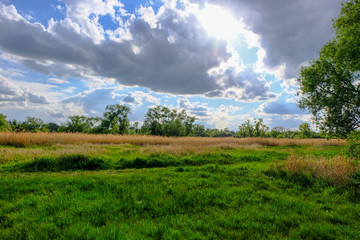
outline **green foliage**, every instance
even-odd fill
[[[308,123],[303,123],[301,124],[300,124],[298,128],[301,136],[301,138],[312,138],[313,133],[312,132]]]
[[[204,125],[196,124],[194,124],[193,128],[193,132],[194,136],[200,137],[204,137],[206,136],[205,132],[205,128]]]
[[[70,116],[69,119],[66,124],[67,130],[70,132],[88,132],[90,128],[89,124],[88,126],[86,119],[87,120],[86,116],[82,116],[74,115],[75,116]]]
[[[101,128],[104,133],[121,134],[127,134],[129,131],[130,123],[128,117],[129,112],[130,114],[130,108],[127,107],[119,104],[113,104],[115,105],[110,105],[106,106],[106,110],[104,114],[104,116],[101,123]]]
[[[144,124],[141,131],[150,133],[151,135],[170,136],[190,136],[193,132],[193,124],[195,120],[195,117],[188,116],[185,110],[179,112],[175,109],[170,109],[166,107],[160,105],[149,109],[145,116]]]
[[[237,133],[236,134],[237,137],[265,137],[268,133],[269,128],[267,127],[263,121],[263,119],[260,119],[256,120],[256,118],[252,124],[250,120],[246,120],[243,124],[239,126],[239,129]]]
[[[48,131],[47,126],[43,121],[42,119],[28,116],[26,120],[22,123],[20,124],[22,129],[25,131],[30,132],[38,132],[43,131],[41,132],[46,132]]]
[[[359,85],[360,57],[360,10],[360,2],[357,0],[352,0],[343,3],[341,13],[338,18],[334,21],[333,25],[336,35],[334,39],[322,47],[318,59],[311,61],[309,66],[301,68],[300,77],[297,79],[300,85],[299,92],[301,96],[299,103],[300,108],[308,109],[313,116],[313,120],[320,128],[320,129],[328,134],[344,138],[352,131],[360,128],[360,114],[359,110],[360,102],[360,89]]]
[[[57,132],[60,126],[58,124],[51,122],[47,124],[47,128],[48,128],[50,132]]]
[[[269,134],[270,137],[275,138],[286,138],[286,134],[287,132],[285,128],[281,126],[277,126],[272,129],[271,130]]]
[[[360,133],[359,131],[355,131],[351,133],[350,133],[347,138],[347,148],[345,153],[349,156],[357,159],[360,160]]]
[[[140,122],[135,122],[130,126],[129,131],[129,133],[132,134],[140,134],[139,123]]]
[[[6,116],[2,114],[0,114],[0,132],[5,132],[10,130],[10,125],[6,119]]]

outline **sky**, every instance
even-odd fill
[[[296,129],[303,122],[311,123],[311,116],[296,106],[298,85],[296,80],[301,66],[306,66],[309,60],[316,58],[321,47],[334,37],[331,20],[337,17],[340,11],[340,0],[175,0],[0,0],[0,112],[10,119],[25,120],[27,116],[40,118],[47,122],[64,123],[72,115],[102,116],[108,104],[122,104],[131,108],[130,121],[142,123],[148,109],[160,105],[186,111],[197,118],[196,123],[212,128],[236,130],[245,120],[264,119],[265,124],[270,127],[282,126],[289,129]]]

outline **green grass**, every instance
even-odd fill
[[[151,154],[141,151],[142,147],[130,146],[113,146],[103,146],[110,151],[100,156],[85,155],[39,156],[34,159],[0,164],[0,239],[360,239],[360,199],[352,187],[344,188],[307,175],[293,175],[272,169],[269,166],[276,161],[283,161],[291,154],[322,156],[342,154],[342,147],[289,147],[285,148],[273,147],[254,149],[226,149],[214,148],[208,153],[174,155],[165,153]]]

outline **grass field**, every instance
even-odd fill
[[[0,139],[0,239],[360,239],[360,170],[357,161],[344,157],[345,142],[336,140],[327,141],[322,139],[302,140],[249,138],[245,139],[227,138],[170,138],[143,136],[117,136],[109,135],[2,133]]]

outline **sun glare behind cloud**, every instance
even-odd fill
[[[209,35],[211,35],[221,39],[230,40],[236,36],[238,27],[239,27],[239,23],[233,17],[231,13],[222,8],[218,6],[211,5],[207,5],[204,9],[200,10],[197,14],[198,19],[204,28],[205,28]]]

